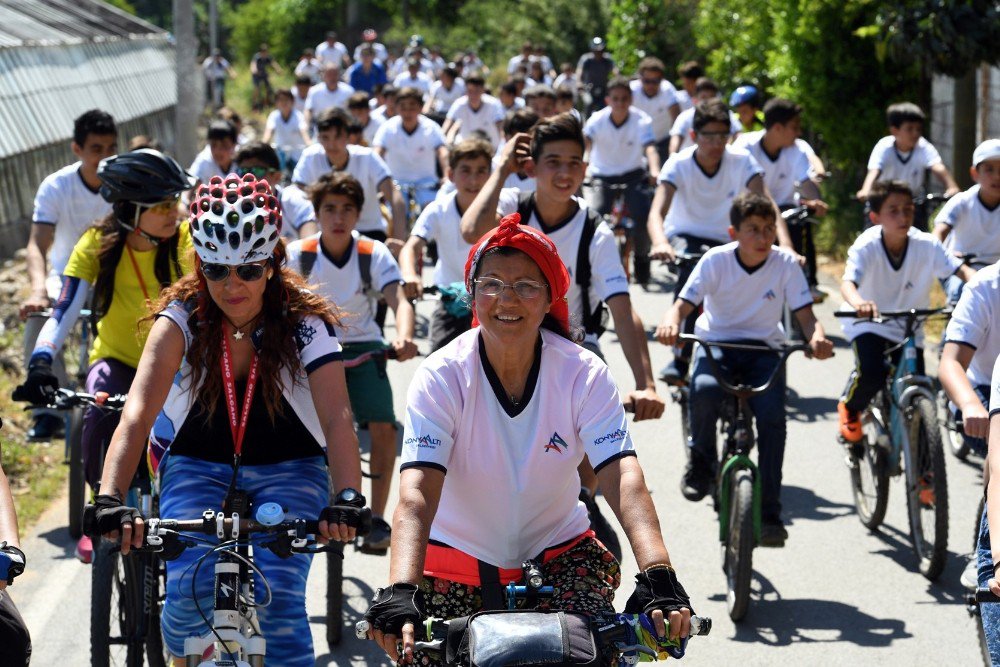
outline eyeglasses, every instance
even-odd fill
[[[200,270],[206,279],[213,282],[217,282],[225,280],[230,274],[231,270],[235,269],[236,276],[242,281],[247,282],[253,282],[261,279],[270,260],[266,260],[262,262],[245,264],[233,266],[225,264],[213,263],[203,263]]]
[[[722,131],[720,132],[697,132],[698,137],[699,137],[710,143],[725,143],[731,137],[729,132]]]
[[[652,79],[643,78],[641,81],[642,85],[661,85],[661,79]]]
[[[497,297],[507,288],[511,288],[518,297],[525,299],[532,299],[537,298],[548,285],[529,280],[520,280],[512,284],[508,284],[498,278],[480,278],[475,280],[479,293],[486,296],[493,297]]]
[[[266,167],[237,167],[236,172],[239,176],[243,176],[247,174],[252,174],[258,180],[264,179],[270,170]]]
[[[178,196],[152,204],[142,204],[141,207],[154,213],[161,214],[168,214],[176,211],[180,200],[180,196]]]

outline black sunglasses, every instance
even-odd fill
[[[201,272],[207,280],[214,282],[223,281],[229,276],[232,269],[235,269],[236,276],[242,281],[247,282],[253,282],[261,279],[270,261],[268,260],[261,263],[252,263],[233,266],[225,264],[211,263],[203,263],[201,266]]]
[[[267,174],[272,170],[267,167],[237,167],[236,172],[239,176],[243,176],[249,173],[254,175],[254,177],[258,180],[264,179]]]

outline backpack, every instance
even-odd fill
[[[372,255],[375,241],[361,234],[354,245],[357,253],[362,292],[371,299],[379,300],[383,297],[373,286],[371,276],[371,269]],[[319,250],[319,236],[303,239],[299,261],[299,273],[307,280],[316,261]]]
[[[591,283],[591,266],[589,256],[589,248],[601,219],[600,214],[592,208],[585,207],[585,216],[577,253],[577,258],[575,270],[575,282],[580,287],[581,293],[583,316],[583,326],[586,334],[594,334],[599,337],[606,330],[607,312],[604,303],[599,301],[595,307],[591,307],[589,290]],[[517,211],[521,218],[522,224],[527,225],[534,210],[534,192],[519,192]]]

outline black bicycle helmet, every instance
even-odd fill
[[[154,204],[168,199],[194,187],[197,179],[186,171],[172,158],[156,150],[150,149],[139,149],[134,151],[113,156],[101,161],[96,174],[101,182],[100,194],[108,203],[130,202],[140,204]]]

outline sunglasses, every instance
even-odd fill
[[[237,167],[236,172],[239,176],[243,176],[249,173],[253,175],[258,180],[264,179],[265,177],[271,170],[266,167]]]
[[[144,204],[141,207],[154,213],[161,214],[168,214],[172,212],[176,212],[180,200],[180,196],[164,200],[163,200],[163,201],[148,205]]]
[[[261,279],[269,263],[269,259],[262,262],[245,264],[233,266],[225,264],[211,263],[203,263],[201,266],[201,272],[207,280],[214,282],[223,281],[230,275],[231,270],[235,269],[236,276],[242,281],[247,282],[253,282]]]

